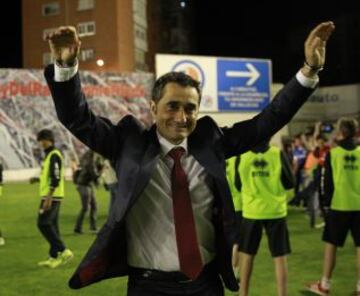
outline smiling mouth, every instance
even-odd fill
[[[169,125],[170,128],[177,129],[185,129],[188,127],[185,125],[179,125],[173,124],[175,125]]]
[[[175,126],[174,128],[179,130],[183,130],[188,128],[185,126]]]

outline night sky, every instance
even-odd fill
[[[336,29],[327,46],[327,58],[325,69],[321,74],[321,85],[331,85],[355,83],[360,83],[360,9],[340,4],[350,1],[325,1],[317,0],[309,1],[305,0],[299,1],[269,1],[212,1],[198,0],[194,2],[196,6],[196,24],[197,30],[198,52],[204,55],[239,57],[270,58],[273,64],[273,82],[285,82],[297,71],[304,61],[304,52],[303,48],[306,37],[312,28],[320,22],[331,20],[335,23]],[[230,6],[225,3],[232,3]]]
[[[194,54],[217,56],[267,58],[272,59],[273,65],[273,80],[277,82],[284,82],[292,76],[301,65],[303,61],[303,43],[310,29],[316,24],[322,21],[333,20],[337,27],[328,45],[327,60],[326,67],[321,77],[324,85],[360,83],[360,12],[358,8],[340,5],[349,1],[305,1],[287,1],[288,4],[273,3],[274,1],[224,1],[184,0],[194,7]],[[13,0],[6,3],[6,15],[11,16],[11,21],[0,17],[0,33],[2,37],[0,60],[0,68],[22,68],[21,25],[21,0]],[[315,3],[322,8],[314,8]],[[149,5],[152,0],[148,0]]]
[[[3,8],[2,13],[0,20],[0,35],[2,39],[0,50],[0,68],[22,68],[22,51],[21,20],[21,0],[10,0],[12,1],[7,1]]]

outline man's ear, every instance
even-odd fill
[[[150,110],[153,117],[156,115],[157,111],[157,105],[152,99],[150,102]]]

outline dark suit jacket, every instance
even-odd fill
[[[45,76],[51,92],[59,119],[66,128],[90,148],[112,161],[119,181],[117,197],[108,219],[68,284],[73,288],[80,288],[101,280],[108,278],[127,275],[128,271],[125,228],[125,217],[148,183],[159,157],[160,147],[156,134],[156,125],[148,129],[144,128],[140,122],[132,116],[125,116],[117,125],[113,125],[108,119],[96,116],[92,112],[87,105],[85,97],[81,90],[79,75],[66,82],[54,82],[54,70],[52,64],[45,69]],[[312,90],[301,86],[294,77],[283,89],[266,109],[253,119],[237,123],[230,128],[219,128],[213,120],[207,116],[198,120],[196,130],[188,137],[188,145],[189,153],[204,167],[210,178],[215,199],[214,216],[214,224],[216,235],[216,259],[219,273],[225,285],[231,290],[237,290],[238,286],[231,267],[231,246],[233,239],[235,222],[233,205],[225,173],[225,159],[243,153],[261,141],[271,136],[290,120],[306,99],[311,94]]]

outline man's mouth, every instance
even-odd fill
[[[185,130],[188,128],[185,126],[176,126],[175,129],[181,130]]]
[[[185,125],[171,125],[170,127],[174,128],[175,129],[185,129],[188,127]]]

